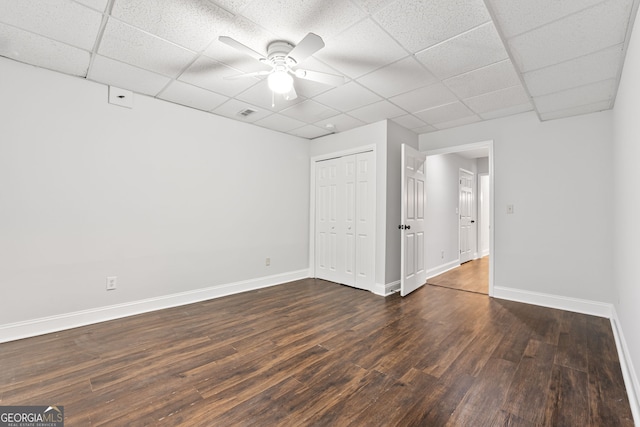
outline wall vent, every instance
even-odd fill
[[[247,108],[238,112],[237,115],[241,116],[242,117],[246,117],[252,114],[257,112],[258,111],[248,108]]]

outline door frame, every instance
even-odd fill
[[[482,187],[482,178],[486,177],[490,179],[490,173],[477,173],[477,185],[478,198],[477,200],[478,206],[477,231],[478,253],[479,258],[483,258],[483,253],[481,247],[481,237],[482,227],[485,227],[489,221],[483,221],[482,218],[481,209],[483,209],[483,205],[489,205],[489,201],[488,201],[480,198],[483,196]],[[490,250],[488,255],[491,255]],[[491,197],[489,193],[489,200]],[[488,241],[491,241],[490,237]],[[488,210],[491,212],[491,209]],[[484,204],[482,201],[484,200]],[[489,192],[490,194],[490,187]]]
[[[459,168],[458,178],[460,181],[462,173],[465,173],[472,176],[472,187],[471,185],[472,193],[472,220],[474,216],[473,213],[473,206],[476,206],[476,215],[477,217],[477,203],[474,185],[476,182],[476,178],[477,174],[473,172],[463,168]],[[458,246],[459,250],[458,253],[458,259],[459,263],[462,263],[461,253],[461,238],[462,240],[461,225],[460,200],[461,184],[459,180],[458,189]],[[474,255],[477,254],[477,236],[476,238],[476,251],[471,254],[469,261],[474,260]],[[473,226],[472,226],[472,231],[470,234],[473,232]],[[477,231],[477,225],[476,227],[476,233]]]
[[[431,150],[423,151],[427,156],[456,153],[483,148],[487,148],[489,152],[489,185],[490,189],[489,206],[490,211],[489,220],[490,224],[489,237],[490,241],[489,276],[489,284],[488,295],[493,298],[494,294],[495,257],[495,224],[494,220],[495,212],[495,189],[494,166],[494,140],[481,141],[481,142],[458,145]]]
[[[374,156],[374,162],[377,163],[377,153],[375,145],[366,145],[344,150],[318,155],[310,158],[310,175],[309,226],[309,277],[316,277],[315,266],[315,226],[316,220],[315,216],[316,204],[316,162],[326,160],[372,151]],[[374,251],[377,246],[376,231],[377,227],[374,227],[372,235]],[[378,213],[374,211],[376,224]],[[377,191],[377,179],[374,182]],[[375,269],[374,271],[374,284],[375,282]],[[372,292],[375,289],[367,289]]]

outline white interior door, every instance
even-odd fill
[[[369,290],[374,286],[374,275],[375,243],[374,239],[375,223],[375,157],[372,151],[316,162],[316,197],[315,276],[330,281]]]
[[[473,174],[467,171],[460,169],[459,192],[459,212],[460,218],[459,222],[460,226],[460,264],[469,261],[473,258],[472,242],[473,244]]]
[[[399,227],[402,233],[401,254],[401,295],[405,296],[422,286],[426,282],[425,255],[426,242],[425,237],[425,213],[426,193],[425,178],[426,156],[409,146],[402,144],[402,198],[401,217],[403,222]]]

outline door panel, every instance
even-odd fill
[[[459,204],[460,224],[460,264],[469,261],[473,258],[472,238],[473,228],[473,181],[474,175],[464,170],[460,170]]]
[[[425,171],[426,156],[409,146],[402,144],[402,199],[401,216],[402,220],[401,229],[402,236],[401,253],[401,295],[405,296],[423,285],[426,281],[425,256],[425,220],[424,216],[426,200],[425,189],[426,169]]]

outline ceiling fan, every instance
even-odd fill
[[[268,86],[274,94],[282,94],[287,101],[298,97],[294,87],[294,77],[313,81],[332,86],[339,86],[345,82],[345,78],[342,76],[298,68],[301,63],[325,46],[321,37],[313,33],[309,33],[295,46],[285,41],[272,41],[267,47],[267,56],[263,55],[227,36],[220,36],[219,41],[267,65],[272,66],[272,70],[266,70],[225,77],[229,79],[260,76],[267,76]]]

